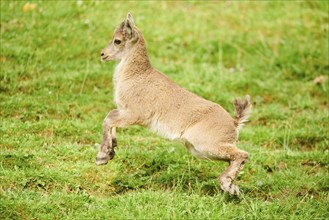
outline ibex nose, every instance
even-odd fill
[[[101,52],[101,56],[104,56],[104,54],[105,53]]]

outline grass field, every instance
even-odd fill
[[[328,77],[329,73],[328,30],[328,1],[207,2],[103,2],[61,1],[43,2],[7,1],[1,0],[0,145],[0,219],[327,219],[329,215],[329,158]],[[110,39],[114,29],[125,17],[128,11],[132,12],[137,25],[143,32],[153,66],[165,73],[180,85],[201,96],[220,104],[233,115],[233,98],[251,94],[254,109],[249,122],[242,130],[238,146],[250,153],[250,159],[237,180],[242,192],[241,197],[231,197],[222,192],[216,178],[228,165],[223,162],[202,161],[191,156],[181,144],[165,140],[141,127],[134,127],[118,130],[118,146],[115,157],[107,166],[95,166],[95,158],[101,139],[102,120],[110,110],[114,108],[112,78],[115,63],[100,63],[100,52]],[[316,84],[312,81],[318,76],[324,76],[324,80]]]

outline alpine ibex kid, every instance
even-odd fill
[[[132,17],[129,12],[126,18],[116,29],[113,38],[101,52],[101,60],[105,62],[114,60],[119,62],[115,69],[113,77],[114,87],[114,98],[117,108],[108,113],[103,124],[103,139],[96,161],[97,165],[106,164],[115,154],[114,148],[117,144],[116,137],[116,127],[126,127],[132,125],[139,125],[147,127],[165,137],[169,139],[183,141],[190,152],[195,156],[199,158],[214,160],[223,160],[229,162],[229,166],[219,177],[221,188],[231,194],[239,194],[239,188],[233,183],[236,176],[248,159],[248,153],[237,148],[236,144],[238,137],[238,132],[247,118],[251,109],[250,99],[248,95],[244,100],[234,100],[235,114],[233,119],[227,111],[217,104],[202,98],[177,85],[165,75],[152,67],[147,53],[146,44],[141,31],[136,27]]]

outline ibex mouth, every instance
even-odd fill
[[[109,56],[105,56],[107,57],[103,57],[102,60],[103,62],[108,60]]]

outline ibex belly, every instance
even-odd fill
[[[165,138],[172,140],[179,139],[181,138],[181,132],[177,131],[176,131],[172,128],[166,124],[159,121],[155,119],[153,119],[150,124],[149,127],[152,131],[157,133]]]

